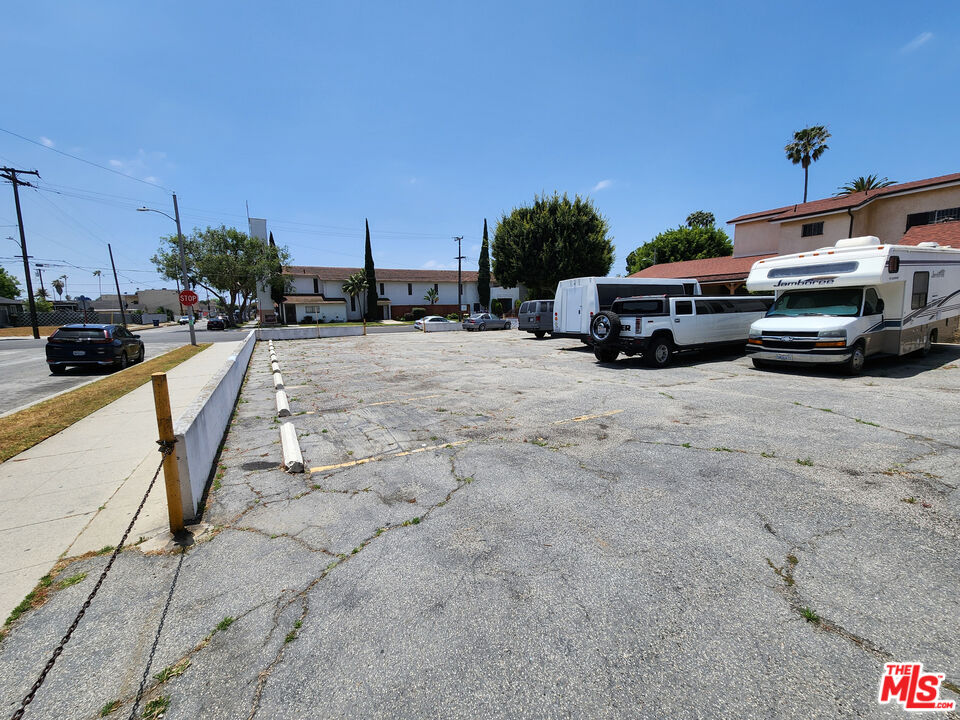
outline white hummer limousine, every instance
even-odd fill
[[[751,323],[765,315],[773,301],[773,296],[638,296],[616,299],[608,311],[602,311],[593,318],[590,325],[590,337],[596,359],[601,362],[614,362],[621,353],[630,356],[640,354],[652,367],[663,367],[669,364],[675,352],[700,349],[713,346],[745,344]]]

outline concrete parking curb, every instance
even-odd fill
[[[276,390],[276,401],[278,417],[287,417],[291,415],[288,398],[284,390]]]
[[[284,468],[290,473],[302,473],[304,470],[304,463],[295,428],[293,422],[285,422],[281,424],[280,433],[282,448]]]

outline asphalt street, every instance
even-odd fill
[[[109,375],[112,369],[69,368],[64,375],[56,376],[51,374],[45,362],[45,338],[38,339],[0,339],[0,416],[57,394]],[[185,326],[166,326],[138,331],[145,346],[145,359],[150,359],[189,342],[189,329]],[[206,320],[198,322],[196,333],[198,342],[216,342],[242,339],[247,332],[239,330],[219,331],[206,331]]]
[[[143,546],[123,552],[26,717],[92,717],[115,700],[128,716],[174,579],[173,592],[143,701],[166,706],[165,718],[624,718],[897,718],[904,710],[876,701],[884,662],[918,662],[947,678],[940,699],[960,700],[960,565],[960,412],[960,346],[941,345],[928,357],[872,362],[858,378],[810,368],[771,372],[756,370],[741,353],[690,355],[659,371],[635,359],[600,365],[577,341],[542,340],[512,331],[494,333],[409,333],[275,343],[308,473],[284,474],[269,353],[262,342],[255,351],[203,514],[206,526],[184,558]],[[51,581],[49,602],[14,622],[0,646],[0,711],[12,713],[80,607],[108,558],[80,558]]]

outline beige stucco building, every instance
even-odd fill
[[[842,238],[872,235],[887,243],[899,243],[911,228],[960,219],[960,173],[893,185],[885,188],[808,202],[740,216],[729,221],[734,227],[734,257],[742,257],[769,254],[793,254],[832,245]]]

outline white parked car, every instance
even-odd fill
[[[424,330],[424,324],[451,323],[451,321],[444,317],[440,316],[427,316],[414,322],[414,327],[419,330]]]

